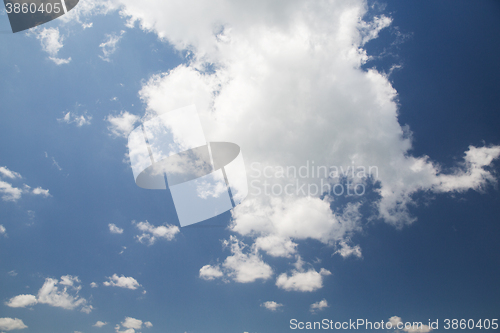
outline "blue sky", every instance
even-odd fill
[[[499,119],[500,93],[499,67],[500,3],[493,1],[383,2],[344,1],[305,6],[301,1],[266,4],[225,3],[213,8],[195,0],[182,3],[147,0],[140,7],[128,0],[106,2],[83,0],[69,14],[25,33],[2,33],[0,53],[0,137],[0,331],[58,332],[289,332],[291,318],[302,322],[328,320],[417,321],[440,320],[439,333],[446,319],[496,319],[499,305],[499,194],[496,182],[500,152]],[[249,180],[260,186],[263,178],[255,177],[250,165],[302,167],[307,161],[326,166],[377,166],[377,178],[356,179],[368,189],[363,196],[270,196],[250,194],[240,206],[199,225],[175,229],[179,223],[169,191],[141,189],[134,182],[127,154],[127,134],[143,120],[195,103],[208,141],[232,141],[241,146]],[[0,31],[10,30],[7,16],[0,12]],[[282,187],[286,179],[267,179]],[[172,228],[167,235],[161,233],[161,226]],[[348,179],[333,179],[344,187]],[[307,185],[320,180],[305,179]]]

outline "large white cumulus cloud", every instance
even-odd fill
[[[139,24],[143,29],[153,31],[182,51],[186,51],[189,62],[163,74],[152,76],[139,93],[147,106],[147,117],[167,112],[191,104],[196,104],[208,141],[233,141],[241,146],[248,171],[255,162],[261,169],[267,166],[300,166],[314,162],[316,166],[376,166],[376,177],[352,180],[359,183],[376,182],[378,217],[396,226],[403,226],[414,221],[407,208],[413,202],[412,195],[419,191],[448,192],[463,192],[469,189],[479,190],[496,179],[484,168],[500,155],[500,147],[469,147],[463,162],[448,172],[425,156],[411,156],[411,132],[398,123],[397,94],[384,73],[360,68],[369,58],[363,47],[366,42],[377,37],[380,30],[391,24],[391,19],[382,15],[368,15],[367,3],[361,0],[337,1],[219,1],[215,4],[203,1],[116,0],[130,24]],[[359,204],[340,206],[335,197],[328,197],[280,194],[272,196],[251,194],[248,198],[234,210],[232,229],[240,235],[257,237],[256,248],[275,256],[289,257],[297,251],[295,241],[311,237],[328,245],[341,241],[360,228]],[[292,183],[290,179],[274,177],[271,181],[283,186]],[[319,178],[301,179],[303,183],[321,185]],[[262,188],[264,173],[251,178]],[[285,281],[293,281],[285,275],[281,275],[280,285],[288,286]],[[346,179],[330,179],[335,183]]]

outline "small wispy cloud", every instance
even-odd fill
[[[137,280],[132,277],[118,276],[117,274],[113,274],[113,276],[109,277],[108,276],[108,281],[103,282],[104,287],[105,286],[110,286],[117,287],[134,290],[141,286],[138,282]]]
[[[149,223],[148,221],[136,223],[133,220],[133,222],[139,230],[143,232],[141,235],[137,235],[136,238],[139,242],[144,243],[148,243],[149,245],[153,245],[157,239],[165,239],[169,241],[173,240],[176,234],[180,231],[178,227],[173,225],[167,225],[155,226]]]
[[[0,167],[0,172],[3,176],[11,179],[22,178],[22,177],[19,173],[9,170],[5,165],[4,167]]]
[[[93,26],[93,22],[89,22],[91,23],[84,23],[83,22],[82,27],[85,31],[85,29],[90,28]]]
[[[324,299],[315,303],[311,304],[310,308],[310,312],[315,313],[324,309],[328,307],[328,303],[327,303],[326,299]]]
[[[62,171],[63,170],[61,166],[59,164],[55,159],[54,157],[50,156],[49,155],[47,152],[44,152],[46,158],[50,158],[52,161],[52,165],[56,167],[59,171]]]
[[[100,58],[105,61],[110,62],[110,56],[116,51],[118,42],[120,41],[123,36],[124,32],[126,31],[122,30],[119,35],[113,34],[106,34],[107,40],[98,46],[102,49],[103,55],[99,55]]]
[[[152,323],[148,321],[144,322],[142,320],[130,317],[126,317],[123,322],[120,323],[115,326],[115,331],[118,333],[135,333],[137,329],[138,330],[142,329],[142,327],[149,328],[153,327]],[[120,331],[121,327],[122,327],[127,330],[123,331]]]
[[[40,195],[46,197],[52,196],[49,194],[49,190],[38,187],[32,190],[30,186],[26,184],[22,184],[22,189],[21,187],[17,187],[8,182],[18,180],[23,178],[20,174],[16,172],[11,170],[4,166],[5,167],[0,167],[0,194],[2,194],[2,200],[16,202],[21,198],[23,194],[27,194]],[[1,178],[8,178],[5,180],[1,180]]]
[[[65,115],[61,118],[58,118],[57,121],[61,123],[74,124],[78,127],[81,127],[85,125],[91,125],[92,115],[87,114],[87,111],[84,111],[83,114],[79,114],[75,111],[69,111],[63,114]],[[77,104],[75,108],[77,108],[82,105],[78,104]]]
[[[116,226],[115,224],[111,223],[109,224],[108,225],[109,229],[111,233],[116,234],[121,234],[123,233],[123,229]]]
[[[214,280],[215,278],[219,278],[223,277],[224,274],[220,268],[221,267],[209,265],[205,265],[200,269],[199,274],[200,278],[204,279],[205,280]]]
[[[271,267],[263,261],[255,247],[250,248],[245,244],[232,235],[230,239],[223,242],[224,247],[230,248],[232,255],[226,258],[222,264],[212,265],[206,265],[201,268],[199,272],[199,277],[206,280],[212,280],[217,278],[221,278],[226,281],[230,278],[239,283],[248,283],[253,282],[259,279],[265,280],[269,279],[273,275],[273,271]]]
[[[57,55],[59,51],[63,46],[63,36],[60,35],[59,28],[44,28],[37,32],[36,38],[40,40],[43,51],[49,54],[49,59],[53,61],[57,65],[67,64],[71,61],[71,57],[66,59],[58,58]]]
[[[49,190],[41,188],[42,187],[38,187],[34,189],[33,188],[32,193],[36,195],[40,195],[44,197],[48,197],[51,196],[49,192]]]
[[[19,188],[12,186],[11,184],[4,181],[0,180],[0,193],[2,193],[2,200],[7,201],[11,201],[15,202],[20,199],[23,193],[23,190]]]
[[[134,125],[140,118],[136,115],[130,113],[126,111],[122,111],[119,115],[109,115],[104,119],[109,122],[108,130],[116,137],[121,137],[126,138],[130,132],[134,129]]]
[[[274,312],[278,310],[283,307],[283,304],[275,302],[276,301],[267,301],[263,303],[262,302],[261,307],[265,307],[267,309]]]
[[[102,327],[108,324],[107,322],[98,321],[93,325],[91,326],[95,327]]]
[[[319,272],[312,267],[307,270],[303,267],[304,263],[299,255],[295,264],[295,268],[290,275],[283,273],[279,275],[276,281],[276,284],[278,287],[287,291],[293,291],[312,292],[322,288],[323,286],[323,277],[331,275],[331,272],[323,268],[321,268]]]
[[[359,245],[353,246],[351,246],[344,240],[339,243],[340,249],[339,249],[333,254],[338,254],[345,258],[352,256],[358,257],[359,258],[363,258],[362,254],[361,249]]]

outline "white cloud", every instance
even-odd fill
[[[5,237],[6,233],[6,228],[2,225],[0,225],[0,235],[4,235]]]
[[[287,291],[295,291],[310,292],[315,291],[323,287],[323,277],[331,275],[331,272],[323,268],[321,268],[319,272],[312,268],[305,270],[303,266],[305,264],[302,260],[300,256],[297,257],[297,262],[294,264],[295,268],[290,276],[286,273],[279,275],[276,281],[276,285],[281,288]]]
[[[93,26],[93,22],[89,22],[91,23],[84,23],[83,22],[82,27],[85,31],[85,29],[90,28]]]
[[[108,324],[107,322],[98,321],[92,326],[97,327],[102,327]]]
[[[135,330],[133,328],[127,329],[123,331],[120,331],[120,325],[116,325],[115,328],[116,333],[135,333]]]
[[[393,325],[391,326],[395,329],[401,330],[408,333],[427,333],[433,330],[432,329],[427,325],[422,324],[418,325],[413,322],[405,322],[407,323],[402,322],[401,317],[395,316],[394,316],[389,319],[389,322]]]
[[[500,147],[469,147],[463,163],[450,172],[425,156],[412,156],[411,131],[398,123],[397,93],[384,73],[361,69],[369,58],[363,46],[391,23],[391,19],[382,15],[365,15],[370,8],[364,0],[349,0],[330,2],[284,1],[262,6],[248,6],[244,3],[223,0],[219,7],[197,0],[189,0],[179,7],[175,2],[118,0],[123,5],[121,13],[129,18],[129,25],[138,22],[143,30],[156,32],[160,38],[170,41],[178,50],[191,52],[191,61],[163,74],[152,76],[143,86],[140,95],[146,106],[147,118],[195,103],[208,141],[227,141],[237,143],[244,153],[247,171],[252,172],[251,163],[258,162],[262,168],[267,166],[300,167],[313,161],[316,166],[377,167],[373,177],[351,177],[351,183],[362,185],[375,181],[378,198],[368,204],[378,207],[376,216],[398,228],[416,221],[407,208],[414,203],[413,194],[420,192],[438,193],[480,190],[497,180],[487,168],[500,154]],[[234,209],[231,230],[244,236],[257,239],[255,247],[273,256],[289,257],[297,252],[296,240],[313,239],[332,246],[348,239],[351,234],[361,230],[360,203],[344,205],[337,202],[334,196],[321,199],[321,191],[310,195],[264,195],[264,180],[283,187],[295,183],[295,179],[277,178],[268,179],[262,174],[248,177],[262,193],[257,195],[251,185],[249,197]],[[313,270],[279,275],[278,286],[291,290],[307,290],[321,288],[323,275]],[[231,273],[236,281],[240,275],[231,266],[254,260],[269,274],[271,268],[254,254],[236,253],[226,259],[220,270]],[[318,176],[300,180],[302,186],[321,188],[321,180]],[[355,246],[351,255],[360,253]],[[302,282],[309,277],[315,282]],[[375,18],[368,21],[362,19],[370,16]]]
[[[220,278],[224,275],[219,266],[204,265],[200,270],[199,273],[199,277],[206,280],[212,280],[216,278]]]
[[[36,195],[40,195],[44,197],[48,197],[51,196],[48,189],[44,189],[40,187],[38,187],[34,189],[33,188],[32,193]]]
[[[9,275],[14,277],[18,275],[18,273],[14,270],[10,271],[6,274],[10,274]],[[5,233],[5,230],[4,231]]]
[[[67,275],[69,276],[63,276],[60,281],[50,278],[46,278],[45,282],[41,289],[38,292],[38,298],[37,296],[38,303],[47,304],[55,307],[59,307],[70,310],[81,307],[84,312],[88,311],[87,303],[86,299],[79,297],[78,293],[81,287],[74,284],[79,282],[78,277],[74,277]],[[60,289],[58,285],[64,286]],[[67,291],[71,291],[72,295]]]
[[[225,241],[224,245],[230,247],[232,254],[233,255],[226,258],[222,265],[225,270],[227,275],[237,282],[244,283],[252,282],[258,279],[268,280],[273,275],[273,271],[271,267],[263,261],[256,251],[252,251],[249,253],[244,253],[243,251],[246,245],[235,237],[231,236],[229,241]]]
[[[7,201],[12,201],[14,202],[20,199],[22,195],[23,191],[22,189],[15,187],[14,187],[9,183],[0,180],[0,193],[2,193],[2,200]]]
[[[364,1],[353,1],[311,5],[299,1],[278,6],[245,10],[232,2],[214,9],[196,1],[191,1],[192,6],[186,6],[186,15],[179,15],[180,8],[172,10],[175,5],[153,1],[138,5],[129,0],[121,0],[125,6],[123,13],[133,21],[140,21],[142,28],[153,30],[180,49],[191,47],[197,60],[188,66],[181,66],[163,75],[153,76],[140,93],[151,112],[162,113],[193,102],[206,111],[202,117],[217,118],[219,125],[207,126],[207,135],[235,138],[251,161],[260,161],[277,165],[299,165],[299,161],[314,160],[322,165],[332,165],[333,155],[323,153],[335,149],[336,164],[348,166],[355,157],[357,164],[374,165],[384,169],[378,180],[384,189],[391,189],[400,183],[409,188],[416,185],[412,165],[415,161],[407,153],[412,143],[404,137],[404,130],[397,122],[396,93],[385,76],[373,70],[363,71],[359,68],[368,58],[362,46],[390,24],[390,18],[379,16],[369,23],[361,19],[368,9]],[[214,74],[201,74],[195,70],[209,60],[221,65]],[[406,206],[408,200],[401,201],[389,199],[383,190],[382,204]],[[225,22],[225,29],[217,35],[213,33],[214,22]],[[266,137],[262,140],[254,140],[253,132],[256,127]],[[292,140],[273,140],[273,138],[287,137],[287,133],[294,133]],[[419,176],[433,176],[431,167]],[[399,192],[394,196],[405,199],[406,193]],[[342,78],[342,85],[332,78]],[[286,153],[293,147],[294,154]],[[433,185],[428,183],[419,190]],[[164,99],[165,94],[174,98]],[[404,172],[394,172],[403,168]],[[319,118],[325,121],[314,122]]]
[[[82,286],[76,287],[76,284],[82,283],[81,282],[77,276],[67,275],[61,277],[61,281],[58,283],[65,286],[69,286],[74,287],[80,290]]]
[[[68,124],[75,123],[77,127],[81,127],[85,125],[89,125],[91,124],[92,116],[87,114],[87,112],[85,112],[81,115],[79,115],[75,112],[67,111],[69,112],[65,113],[63,118],[57,118],[58,122],[63,122]]]
[[[34,219],[36,214],[35,213],[34,211],[30,210],[29,210],[26,212],[28,216],[32,221]]]
[[[392,325],[394,327],[398,325],[398,323],[402,322],[401,319],[401,317],[396,316],[392,316],[394,317],[389,318],[389,321]]]
[[[493,174],[485,168],[500,156],[500,146],[486,147],[478,147],[470,146],[465,153],[464,161],[459,164],[449,173],[443,173],[441,166],[429,160],[427,156],[417,158],[408,156],[405,161],[401,161],[401,170],[393,175],[388,175],[394,183],[389,187],[382,187],[379,192],[382,197],[378,204],[380,216],[389,223],[399,227],[413,222],[417,219],[410,215],[407,207],[413,203],[412,194],[426,190],[438,193],[462,193],[470,190],[483,191],[488,184],[494,184],[498,181]]]
[[[52,164],[60,171],[62,171],[62,169],[57,161],[56,161],[54,157],[51,157],[53,163]],[[47,152],[45,152],[45,157],[48,158],[49,158],[49,156]]]
[[[266,308],[267,309],[271,311],[276,311],[283,307],[283,304],[278,303],[274,301],[267,301],[263,303],[262,302],[261,306]]]
[[[91,305],[85,305],[79,310],[82,312],[88,314],[92,312],[93,308],[93,306]]]
[[[22,178],[22,177],[19,173],[9,170],[5,165],[4,167],[0,167],[0,174],[5,177],[7,177],[11,179]]]
[[[12,298],[7,302],[5,303],[7,306],[15,308],[22,307],[22,308],[30,306],[37,304],[38,300],[37,302],[36,296],[28,294],[23,294],[25,295],[19,295]]]
[[[378,16],[374,17],[373,21],[369,22],[361,22],[360,30],[364,35],[361,44],[363,45],[367,42],[378,37],[379,32],[385,28],[390,26],[392,22],[391,18],[384,16]]]
[[[106,281],[102,284],[105,286],[109,286],[118,287],[135,290],[136,288],[141,286],[137,281],[137,280],[132,277],[125,277],[123,274],[120,278],[117,274],[113,274],[113,276],[112,277],[108,277],[109,281]]]
[[[346,258],[350,256],[355,256],[359,258],[362,258],[362,254],[360,246],[358,245],[351,247],[345,240],[341,240],[339,244],[340,245],[340,249],[335,252],[334,254],[339,254],[344,258]]]
[[[63,38],[60,35],[58,28],[43,28],[38,34],[37,38],[41,41],[42,47],[44,51],[48,53],[52,56],[55,56],[63,46],[62,42]]]
[[[115,331],[118,333],[135,333],[135,330],[137,330],[141,329],[143,325],[147,328],[151,328],[153,325],[152,323],[148,321],[143,323],[143,321],[141,320],[130,317],[126,317],[124,321],[122,322],[121,323],[121,327],[118,323],[115,327]],[[122,325],[125,329],[124,331],[120,331]]]
[[[78,294],[81,289],[80,281],[77,276],[66,275],[61,277],[60,281],[56,279],[46,278],[44,283],[38,292],[37,296],[26,294],[15,296],[5,303],[10,307],[24,307],[33,306],[39,303],[42,304],[47,304],[54,307],[59,307],[70,310],[80,307],[80,311],[90,313],[92,309],[92,306],[87,304],[87,300],[79,296]]]
[[[267,235],[269,236],[260,237],[255,240],[255,244],[256,248],[264,251],[268,254],[275,257],[290,257],[296,253],[296,248],[297,244],[293,242],[288,238],[275,235]]]
[[[323,309],[328,307],[328,303],[327,303],[326,299],[324,299],[315,303],[311,304],[310,309],[311,312],[314,313],[318,311],[324,310]]]
[[[110,124],[108,127],[108,129],[114,136],[126,138],[130,132],[134,129],[134,125],[140,118],[137,116],[126,111],[122,111],[119,115],[113,116],[115,115],[108,115],[106,119]]]
[[[103,60],[109,62],[110,62],[110,56],[115,52],[117,48],[117,44],[123,36],[124,32],[126,31],[122,30],[119,35],[114,34],[110,35],[111,34],[106,34],[107,40],[98,46],[102,49],[103,55],[98,56]]]
[[[98,284],[95,282],[91,282],[90,287],[93,288],[98,288]]]
[[[357,212],[358,206],[350,204],[345,207],[342,216],[331,211],[331,201],[326,198],[322,200],[317,198],[304,197],[302,198],[272,198],[267,207],[254,200],[246,200],[234,210],[232,230],[244,235],[263,234],[269,234],[284,238],[298,239],[296,240],[311,238],[326,243],[341,239],[351,232],[358,229],[360,216]]]
[[[329,271],[322,268],[319,273],[312,269],[308,270],[310,271],[302,272],[294,271],[290,277],[286,273],[282,273],[277,279],[276,284],[278,287],[288,291],[314,291],[320,289],[323,285],[322,278],[324,275],[328,275]]]
[[[17,318],[0,318],[0,330],[5,331],[18,330],[23,329],[29,327],[24,324],[22,320]]]
[[[60,36],[59,28],[44,28],[38,32],[36,37],[40,40],[43,51],[49,54],[49,59],[53,61],[57,65],[66,64],[71,61],[71,57],[66,59],[56,58],[59,51],[63,46],[63,41],[64,37]]]
[[[49,57],[49,59],[53,61],[56,65],[68,64],[72,59],[73,58],[69,57],[66,59],[61,58]]]
[[[122,326],[126,328],[141,329],[142,325],[142,320],[137,319],[130,317],[126,317],[124,321],[121,324]]]
[[[170,241],[174,239],[176,234],[180,232],[179,227],[172,225],[164,225],[156,227],[152,225],[147,221],[137,223],[133,222],[139,230],[143,232],[141,235],[137,235],[136,238],[139,242],[143,243],[147,243],[150,245],[154,244],[156,240],[162,238]]]
[[[436,191],[447,192],[454,192],[452,191],[462,192],[471,189],[479,191],[483,189],[488,183],[496,183],[496,178],[489,172],[483,168],[489,165],[500,156],[500,146],[490,147],[479,147],[469,146],[469,149],[465,153],[464,162],[457,168],[453,174],[439,174],[436,178],[435,183]],[[420,168],[421,164],[414,167]]]
[[[16,187],[6,181],[0,180],[0,194],[2,194],[2,200],[15,202],[22,198],[22,194],[30,193],[36,195],[40,195],[44,197],[50,197],[49,190],[38,187],[32,190],[30,186],[26,184],[23,184],[22,188]],[[14,180],[24,178],[18,173],[10,170],[6,167],[0,167],[0,174],[5,177]]]
[[[224,247],[229,247],[231,251],[232,255],[227,257],[221,265],[206,265],[201,268],[199,274],[200,277],[207,280],[212,280],[216,278],[226,277],[230,278],[239,283],[246,283],[253,282],[259,279],[268,280],[273,274],[273,270],[268,264],[263,261],[255,247],[250,248],[245,244],[232,235],[229,241],[223,241]]]
[[[109,224],[108,225],[109,229],[111,233],[117,234],[121,234],[123,233],[123,229],[116,226],[115,224],[111,223]]]

